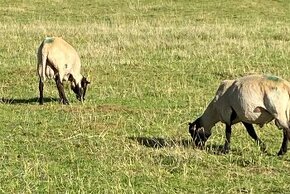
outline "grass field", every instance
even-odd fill
[[[39,0],[21,1],[0,0],[0,99],[0,193],[206,193],[278,193],[289,192],[290,157],[289,153],[282,157],[275,156],[282,142],[282,131],[277,129],[273,123],[268,124],[261,129],[256,125],[257,132],[268,148],[266,154],[262,153],[239,123],[233,127],[231,151],[228,155],[217,154],[217,148],[224,143],[224,125],[218,124],[214,127],[213,134],[207,143],[207,150],[194,149],[188,132],[188,123],[199,116],[213,97],[221,80],[234,78],[251,73],[274,74],[290,80],[290,5],[287,0],[201,1],[140,0],[136,1],[102,0],[98,1],[54,0],[45,3]],[[81,57],[84,73],[91,82],[85,103],[78,102],[66,83],[66,92],[71,103],[68,107],[59,104],[57,92],[54,81],[45,83],[45,104],[41,106],[37,104],[38,90],[38,78],[36,74],[36,50],[45,36],[61,36],[77,49]]]

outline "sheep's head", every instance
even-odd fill
[[[88,84],[90,84],[90,82],[84,77],[82,77],[81,82],[78,84],[76,84],[73,82],[72,81],[71,88],[74,92],[76,94],[76,98],[80,101],[84,101],[85,100],[85,96],[87,89]]]
[[[189,123],[189,132],[194,142],[197,147],[202,147],[206,144],[205,143],[211,134],[212,133],[208,132],[205,131],[200,118],[199,118],[194,121],[195,122]]]

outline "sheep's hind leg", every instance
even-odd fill
[[[60,100],[63,104],[67,104],[68,105],[69,103],[66,97],[64,90],[63,84],[60,79],[60,76],[58,75],[56,75],[55,80],[59,94]]]
[[[266,151],[266,145],[261,141],[257,135],[253,126],[253,125],[248,123],[242,122],[246,129],[248,133],[255,141],[259,146],[261,151],[264,152]]]
[[[230,149],[230,143],[231,139],[230,141],[231,137],[231,125],[226,124],[226,131],[225,129],[226,133],[226,138],[224,146],[223,153],[228,153]]]
[[[228,115],[230,120],[229,119],[229,123],[226,122],[226,131],[225,129],[226,134],[226,138],[224,146],[223,153],[228,153],[230,149],[231,133],[232,129],[231,131],[231,126],[234,120],[237,119],[237,115],[234,109],[231,107],[230,115]]]
[[[280,155],[283,155],[287,152],[288,142],[290,135],[289,128],[284,128],[283,131],[283,139],[281,147],[278,153],[278,157]]]
[[[43,97],[43,90],[44,84],[42,80],[39,80],[39,103],[41,106],[44,102]]]
[[[288,120],[283,114],[279,114],[280,116],[282,115],[285,117],[276,118],[275,121],[275,125],[279,128],[283,129],[283,139],[281,147],[277,155],[279,156],[280,155],[284,155],[287,151],[288,142],[290,137],[290,132]]]

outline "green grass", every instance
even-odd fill
[[[290,37],[290,4],[287,0],[267,1],[256,0],[236,1],[153,1],[149,0],[131,1],[75,1],[57,0],[45,2],[37,0],[25,1],[12,1],[0,0],[0,96],[2,100],[0,106],[0,193],[188,193],[282,193],[290,190],[289,181],[290,166],[289,153],[282,157],[275,156],[282,142],[282,133],[272,122],[261,129],[256,125],[257,132],[268,148],[268,154],[262,154],[241,125],[237,124],[233,129],[231,152],[226,155],[221,155],[216,152],[218,147],[222,145],[225,137],[223,124],[218,124],[213,129],[213,134],[207,143],[208,150],[193,149],[188,130],[187,123],[200,116],[212,98],[221,80],[235,78],[250,73],[273,74],[290,80]],[[45,85],[46,103],[42,106],[38,106],[38,78],[36,74],[36,51],[40,43],[47,36],[61,36],[75,47],[81,56],[83,71],[91,82],[85,104],[79,103],[67,84],[65,90],[72,105],[64,106],[57,102],[57,91],[54,83],[49,80]]]

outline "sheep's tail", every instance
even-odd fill
[[[45,71],[46,69],[47,55],[44,51],[42,54],[42,68],[41,77],[42,81],[45,81],[46,79]]]
[[[38,73],[40,80],[40,81],[44,82],[46,79],[46,66],[48,55],[47,48],[45,47],[44,40],[39,47],[37,52],[37,56],[38,64],[37,62],[38,69]]]

